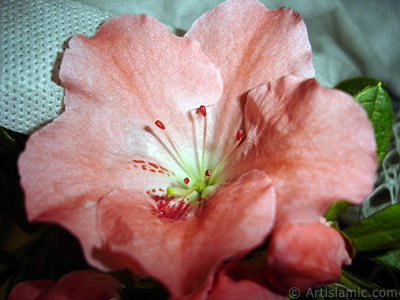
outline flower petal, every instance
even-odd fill
[[[203,50],[217,67],[221,73],[224,85],[224,93],[218,104],[219,113],[215,118],[214,136],[215,148],[224,146],[229,147],[230,143],[226,143],[224,139],[231,137],[242,126],[243,118],[243,110],[247,92],[261,84],[269,82],[287,74],[308,77],[314,77],[314,71],[311,59],[312,54],[305,25],[300,15],[290,9],[284,8],[270,11],[260,2],[252,0],[235,0],[223,2],[197,19],[185,36],[196,39],[201,45]]]
[[[33,300],[40,296],[44,292],[48,290],[53,287],[56,283],[51,280],[34,280],[30,281],[21,282],[14,286],[7,300]]]
[[[71,109],[65,112],[49,125],[31,136],[26,145],[26,149],[20,157],[18,162],[21,179],[21,184],[25,193],[25,203],[29,221],[40,221],[55,222],[67,228],[78,237],[84,249],[90,252],[92,245],[101,245],[101,238],[96,227],[97,203],[105,195],[117,188],[135,189],[144,193],[156,193],[161,186],[167,188],[174,180],[166,165],[157,160],[136,155],[129,148],[124,137],[122,127],[115,112],[106,107],[100,108],[84,108],[78,109]],[[97,266],[99,262],[90,261]],[[90,257],[91,253],[86,253],[86,257]]]
[[[109,275],[103,274],[93,270],[85,270],[81,271],[76,271],[69,273],[64,276],[56,283],[46,280],[40,280],[23,282],[15,286],[12,291],[8,300],[19,300],[17,299],[31,300],[36,299],[38,296],[40,300],[48,300],[52,299],[65,300],[87,300],[110,299],[117,296],[117,292],[120,288],[120,283],[113,277]],[[35,294],[28,294],[28,292],[32,292],[33,290]]]
[[[357,205],[373,190],[376,170],[375,140],[372,127],[364,110],[348,94],[321,86],[313,79],[306,80],[292,76],[288,76],[249,92],[246,108],[246,125],[247,139],[236,153],[236,157],[231,160],[232,167],[226,167],[237,174],[256,168],[262,170],[272,178],[277,195],[277,222],[290,221],[304,221],[318,219],[331,202],[341,199],[346,199]]]
[[[256,259],[252,259],[250,260],[241,262],[239,261],[232,261],[226,264],[221,270],[218,275],[214,287],[210,290],[206,299],[209,300],[228,299],[233,300],[246,300],[244,299],[260,300],[269,299],[280,300],[289,299],[285,296],[272,291],[267,285],[264,274],[265,261],[260,262]]]
[[[202,105],[210,105],[218,101],[222,92],[222,84],[219,72],[204,53],[198,43],[188,38],[176,37],[166,27],[151,16],[122,15],[108,20],[101,26],[94,37],[75,35],[69,42],[69,46],[64,55],[61,67],[60,75],[65,91],[64,101],[67,109],[91,106],[109,107],[118,112],[127,142],[134,147],[137,154],[147,156],[158,151],[162,147],[171,149],[160,129],[153,125],[157,119],[164,123],[172,138],[178,141],[183,155],[194,152],[185,149],[194,149],[192,121],[193,116],[187,113],[192,110],[197,109]],[[174,160],[173,154],[165,158],[158,156],[160,160]],[[160,145],[153,149],[148,145]]]
[[[267,299],[282,300],[289,299],[285,296],[272,291],[267,285],[265,277],[265,257],[258,257],[243,261],[237,260],[232,260],[222,266],[215,276],[215,278],[211,278],[200,290],[193,294],[181,297],[172,297],[168,300],[218,300],[222,299],[237,300],[245,300],[249,299],[254,300],[263,300]]]
[[[234,180],[231,184],[220,189],[209,201],[201,213],[183,220],[173,221],[161,218],[153,212],[155,207],[154,201],[148,197],[135,191],[115,190],[101,200],[99,208],[99,224],[105,243],[104,249],[97,249],[100,254],[108,256],[110,260],[119,261],[121,269],[125,267],[145,275],[150,275],[159,280],[169,289],[174,296],[182,296],[193,292],[202,286],[215,269],[222,259],[235,254],[246,252],[263,242],[269,231],[273,222],[274,214],[274,192],[269,179],[263,172],[252,171]]]
[[[185,112],[194,108],[198,108],[200,104],[208,105],[216,102],[221,92],[221,82],[219,73],[197,43],[189,39],[174,36],[166,27],[151,16],[123,15],[108,20],[102,24],[94,37],[75,35],[69,42],[69,46],[64,55],[60,72],[60,77],[66,90],[65,104],[67,108],[79,107],[95,103],[113,106],[131,114],[132,118],[143,118],[143,114],[152,115],[152,121],[167,116],[172,112],[181,111]]]
[[[342,264],[349,264],[351,261],[345,247],[345,243],[339,232],[333,228],[319,222],[319,221],[308,223],[294,223],[290,222],[281,224],[273,231],[267,251],[267,268],[266,275],[269,282],[283,292],[288,292],[290,288],[295,287],[304,293],[308,288],[328,283],[336,282],[339,278],[342,268]]]

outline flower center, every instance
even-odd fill
[[[167,194],[171,196],[186,197],[200,201],[203,199],[207,199],[215,193],[217,189],[216,179],[222,167],[238,146],[243,136],[243,131],[239,129],[236,135],[236,141],[217,166],[211,170],[209,169],[205,170],[205,154],[207,134],[207,113],[206,108],[203,104],[199,109],[204,121],[203,138],[201,161],[200,166],[201,170],[200,174],[202,174],[200,178],[194,176],[193,174],[199,174],[196,172],[192,172],[179,150],[168,133],[166,127],[162,121],[158,120],[154,124],[163,131],[177,158],[180,162],[187,175],[188,176],[181,179],[187,188],[179,188],[167,187]],[[197,192],[194,197],[191,193]]]

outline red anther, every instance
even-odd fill
[[[207,177],[211,176],[211,171],[210,170],[206,170],[205,173],[205,174]]]
[[[202,197],[198,197],[197,200],[197,201],[201,202],[202,201]]]
[[[237,141],[240,141],[243,135],[243,130],[239,129],[237,132]]]
[[[201,105],[199,109],[200,109],[200,111],[204,118],[205,116],[206,118],[206,107],[203,105]]]
[[[165,130],[165,125],[159,120],[158,119],[155,123],[156,126],[163,130]]]
[[[187,177],[183,179],[183,181],[186,185],[187,184],[190,182],[189,177],[188,179]]]

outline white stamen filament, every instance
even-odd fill
[[[226,161],[228,159],[238,146],[242,138],[242,134],[244,133],[240,130],[238,130],[237,137],[236,141],[229,151],[222,160],[215,170],[211,176],[210,181],[209,183],[212,184],[213,182],[213,180],[220,170],[223,165]]]
[[[194,177],[180,153],[178,149],[173,142],[171,138],[165,129],[165,127],[163,123],[159,120],[158,119],[155,123],[157,127],[158,127],[163,130],[164,133],[168,141],[174,150],[178,158],[182,164],[189,176],[189,177],[194,178]]]
[[[207,126],[207,121],[206,110],[205,106],[200,106],[200,111],[204,118],[204,122],[203,139],[202,157],[201,174],[204,174],[204,170],[205,156],[206,138]]]

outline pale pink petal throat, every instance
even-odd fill
[[[267,236],[272,226],[275,213],[275,195],[269,179],[262,171],[252,171],[238,178],[215,193],[201,212],[189,218],[184,207],[175,207],[170,216],[158,217],[165,210],[143,194],[133,191],[114,191],[101,200],[99,210],[100,229],[106,242],[104,251],[109,251],[109,254],[119,258],[121,265],[116,267],[127,267],[143,274],[150,274],[165,284],[174,295],[183,295],[200,288],[221,260],[235,254],[245,253],[254,247],[262,243]]]

